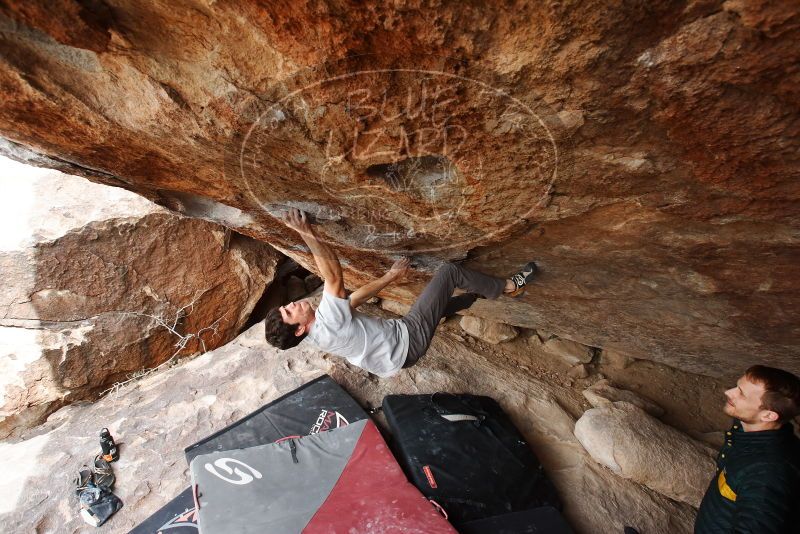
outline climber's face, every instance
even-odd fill
[[[313,321],[315,314],[314,309],[307,300],[294,301],[279,308],[283,321],[288,324],[298,325],[298,329],[302,329],[301,335],[307,328],[309,323]]]
[[[768,410],[762,408],[762,397],[765,391],[764,384],[752,381],[745,375],[738,379],[736,386],[730,389],[725,392],[726,402],[724,408],[724,412],[730,416],[739,419],[744,423],[753,424],[774,421],[777,415],[774,411]]]

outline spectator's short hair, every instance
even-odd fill
[[[298,325],[294,325],[284,322],[279,309],[277,307],[270,310],[267,314],[265,320],[265,337],[267,342],[274,347],[284,350],[297,346],[306,336],[306,332],[299,336],[294,335]]]
[[[790,372],[780,369],[759,365],[755,365],[746,370],[745,375],[751,382],[762,384],[765,390],[761,400],[761,408],[775,412],[779,417],[778,422],[787,422],[800,413],[800,378]]]

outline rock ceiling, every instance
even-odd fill
[[[800,145],[800,7],[794,2],[741,1],[651,2],[628,5],[605,1],[564,2],[401,2],[391,6],[325,0],[283,4],[237,0],[222,2],[0,1],[0,132],[4,154],[135,191],[175,211],[218,222],[271,244],[309,267],[310,255],[278,219],[289,206],[308,210],[344,262],[350,287],[380,273],[399,254],[414,254],[418,278],[390,294],[398,300],[412,300],[431,270],[445,259],[466,259],[472,266],[500,276],[535,258],[543,271],[538,284],[521,299],[479,302],[474,313],[711,375],[728,376],[757,361],[800,371],[799,163]]]

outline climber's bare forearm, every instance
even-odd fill
[[[289,210],[284,219],[289,227],[298,232],[310,250],[321,275],[325,282],[324,291],[343,299],[345,295],[342,270],[339,260],[333,248],[318,238],[305,213],[294,208]]]
[[[301,232],[301,236],[313,255],[316,264],[325,282],[325,290],[332,294],[341,298],[345,296],[342,270],[340,262],[334,250],[326,243],[320,240],[312,228],[305,232]]]
[[[396,261],[389,270],[381,277],[361,287],[350,296],[350,303],[352,308],[356,308],[377,294],[391,283],[403,279],[408,273],[410,266],[410,260],[407,258],[403,258]]]
[[[383,276],[364,285],[350,295],[350,304],[352,308],[356,308],[370,299],[375,296],[393,281],[395,279],[389,272]]]

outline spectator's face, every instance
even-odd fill
[[[300,301],[295,301],[280,307],[279,308],[283,321],[288,324],[293,324],[304,325],[314,318],[314,310],[306,300],[302,300]]]
[[[756,423],[768,421],[770,416],[773,412],[761,408],[762,395],[765,391],[763,384],[749,380],[746,376],[742,376],[737,382],[736,386],[730,389],[725,392],[726,402],[724,409],[725,413],[740,420],[745,423]]]

